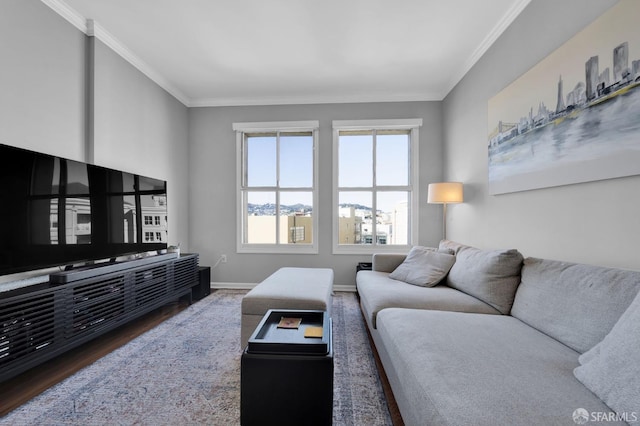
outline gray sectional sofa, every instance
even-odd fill
[[[408,255],[380,254],[373,255],[373,270],[357,272],[357,288],[363,314],[404,422],[409,425],[572,425],[598,421],[614,424],[636,423],[640,421],[640,272],[524,257],[516,250],[483,250],[443,240],[437,249],[414,248]],[[413,284],[392,277],[407,279]]]

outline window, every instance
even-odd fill
[[[89,171],[86,164],[58,158],[42,158],[38,157],[33,164],[32,181],[28,200],[31,220],[28,233],[31,244],[52,245],[91,244],[91,209],[89,185]],[[49,218],[47,223],[43,218]]]
[[[236,133],[238,171],[237,183],[239,220],[238,225],[238,252],[253,253],[317,253],[317,206],[318,202],[317,187],[317,157],[316,153],[318,121],[300,122],[256,123],[234,123],[233,128]]]
[[[421,119],[402,120],[333,121],[334,167],[334,210],[333,224],[334,253],[370,253],[378,251],[405,251],[417,242],[418,196],[418,129],[422,123]]]
[[[144,224],[147,225],[153,225],[153,218],[154,217],[145,215],[144,218]]]
[[[305,238],[305,227],[303,226],[298,226],[296,227],[291,227],[290,229],[290,233],[291,233],[289,242],[291,243],[304,242]]]

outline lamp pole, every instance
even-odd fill
[[[446,240],[446,224],[447,206],[447,202],[443,203],[443,240]]]

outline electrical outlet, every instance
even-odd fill
[[[226,254],[222,254],[221,257],[221,263],[227,263],[227,258]]]

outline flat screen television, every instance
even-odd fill
[[[0,276],[55,266],[65,266],[103,259],[111,259],[130,254],[167,249],[167,194],[165,181],[0,144]]]

